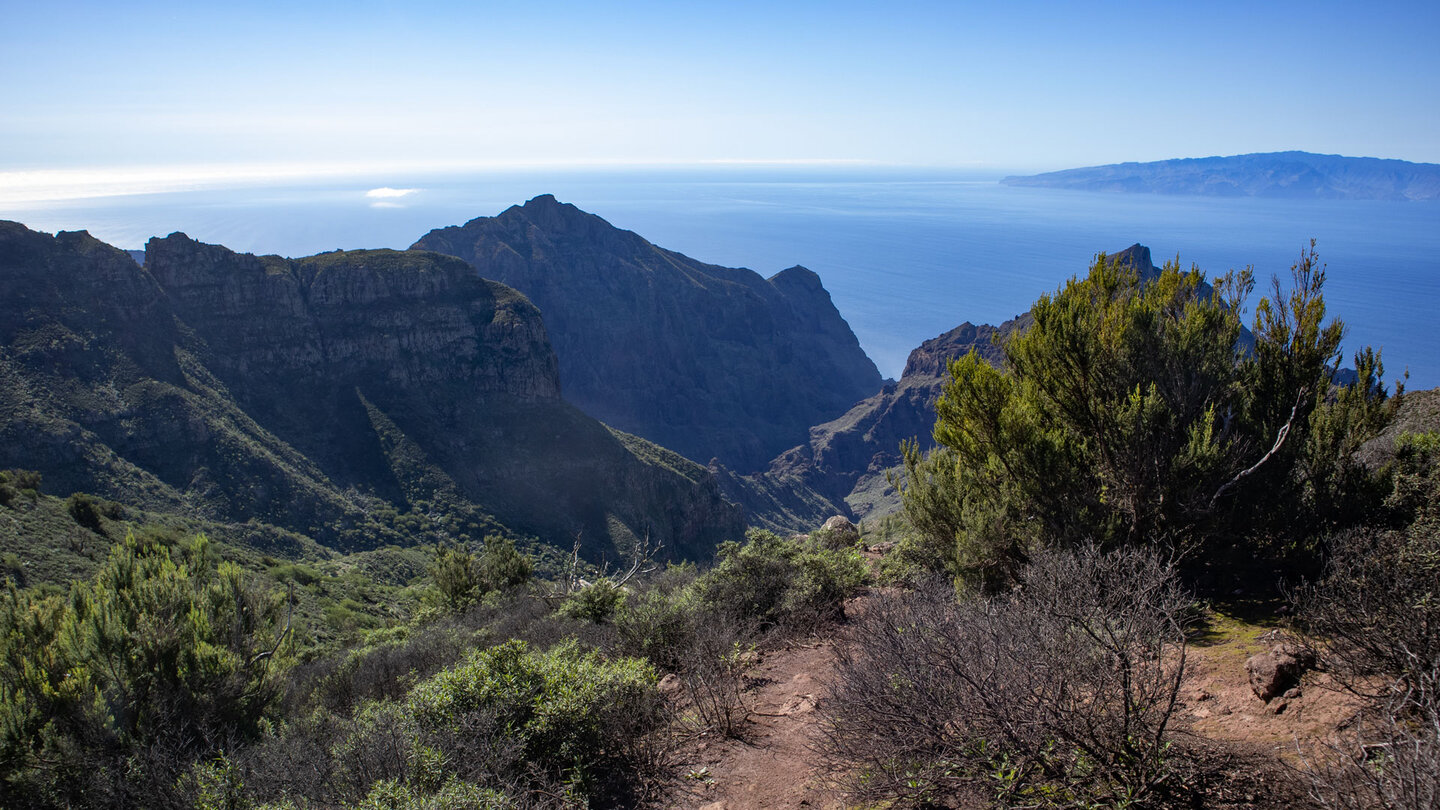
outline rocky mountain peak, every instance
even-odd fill
[[[824,290],[823,284],[819,275],[805,267],[797,265],[781,271],[770,278],[769,282],[778,288],[799,290],[809,293],[825,293],[828,299],[828,291]]]
[[[556,351],[566,396],[586,412],[618,428],[674,449],[692,460],[716,457],[738,469],[755,469],[782,450],[804,440],[809,426],[837,416],[856,401],[881,388],[881,377],[834,306],[816,273],[793,266],[768,280],[748,269],[713,266],[662,248],[547,194],[493,217],[472,219],[463,226],[432,230],[411,247],[454,255],[471,264],[480,275],[516,287],[540,307]]]
[[[1135,269],[1142,279],[1148,279],[1159,273],[1151,259],[1151,252],[1149,248],[1137,243],[1108,257],[1109,261],[1120,266],[1127,266]]]

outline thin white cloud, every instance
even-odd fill
[[[402,198],[419,192],[421,189],[413,188],[399,188],[381,187],[366,191],[365,196],[372,199],[381,199]]]
[[[21,205],[116,196],[252,186],[288,180],[301,181],[354,177],[377,173],[488,170],[506,171],[601,168],[655,168],[697,166],[835,166],[880,165],[869,161],[839,159],[705,160],[600,158],[596,159],[556,160],[359,161],[346,163],[290,163],[212,164],[70,168],[0,171],[0,205]],[[391,200],[417,193],[420,189],[382,187],[366,191],[367,200]]]

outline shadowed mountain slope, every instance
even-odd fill
[[[718,457],[726,466],[744,471],[760,468],[776,454],[804,439],[809,426],[840,416],[852,403],[877,391],[883,382],[814,272],[795,266],[766,280],[752,271],[709,265],[658,246],[545,194],[493,217],[476,218],[462,226],[432,230],[412,247],[457,256],[472,264],[482,277],[496,279],[521,291],[541,309],[556,352],[565,396],[590,415],[701,461]]]
[[[717,542],[740,534],[739,511],[723,501],[707,471],[652,445],[608,429],[561,399],[555,359],[536,308],[512,288],[478,278],[462,261],[430,252],[339,251],[298,260],[240,254],[176,234],[149,242],[144,265],[82,232],[41,235],[14,223],[0,223],[0,466],[40,470],[52,492],[88,491],[148,506],[230,520],[254,519],[304,533],[340,549],[479,536],[503,529],[567,548],[579,533],[588,556],[611,555],[648,534],[678,556],[707,557]]]

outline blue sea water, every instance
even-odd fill
[[[661,245],[713,264],[749,267],[767,276],[798,263],[819,272],[834,301],[884,375],[898,377],[910,349],[964,321],[997,323],[1027,309],[1037,296],[1084,272],[1098,251],[1115,252],[1137,242],[1150,246],[1157,262],[1176,258],[1212,274],[1253,264],[1263,293],[1272,274],[1283,278],[1313,236],[1328,271],[1325,294],[1330,313],[1349,324],[1345,353],[1367,344],[1382,349],[1389,380],[1409,369],[1411,388],[1440,387],[1440,203],[1415,203],[1170,197],[1013,188],[998,184],[996,176],[927,171],[713,169],[708,171],[501,172],[461,175],[372,176],[307,183],[103,198],[0,209],[0,216],[44,231],[83,229],[119,247],[139,248],[148,237],[177,231],[243,251],[299,256],[336,248],[405,247],[431,229],[489,215],[541,193],[553,194]],[[365,192],[380,187],[416,189],[401,197],[368,197]]]

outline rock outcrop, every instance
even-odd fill
[[[341,251],[297,260],[239,254],[176,234],[148,243],[145,265],[83,233],[40,234],[3,222],[0,238],[0,467],[37,468],[58,491],[83,490],[228,520],[260,519],[346,549],[415,538],[415,531],[438,536],[505,530],[568,548],[577,534],[589,556],[614,555],[647,536],[676,556],[702,557],[742,531],[738,510],[725,502],[705,469],[588,417],[561,398],[557,364],[537,308],[504,284],[481,279],[460,259],[421,251]]]
[[[834,306],[817,275],[800,266],[766,279],[751,271],[709,265],[658,246],[545,194],[493,217],[476,218],[462,226],[432,230],[412,247],[461,257],[482,275],[519,289],[541,309],[559,361],[560,378],[567,399],[608,424],[656,442],[701,462],[715,457],[732,469],[751,472],[781,451],[804,440],[809,426],[834,418],[881,387],[881,377]]]

